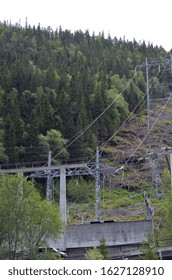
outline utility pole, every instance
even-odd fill
[[[149,160],[153,171],[152,180],[152,186],[155,192],[155,194],[157,198],[161,198],[163,195],[163,191],[162,186],[160,181],[159,170],[160,168],[157,161],[159,160],[159,157],[164,156],[165,156],[167,161],[168,167],[172,171],[172,147],[162,147],[164,148],[160,148],[154,151],[149,152],[145,158],[147,160]],[[171,194],[172,192],[172,172],[171,173]],[[170,163],[167,156],[170,155]]]
[[[50,167],[51,167],[52,157],[51,151],[49,151],[48,156],[48,168],[49,168],[47,176],[47,180],[46,195],[46,199],[50,201],[51,203],[53,198],[52,191],[52,179]]]
[[[159,157],[155,158],[157,159],[151,159],[150,166],[151,164],[152,170],[152,190],[155,194],[155,196],[158,200],[158,198],[162,198],[163,194],[162,183],[161,185],[160,170],[159,161]]]
[[[148,126],[148,131],[149,131],[151,127],[150,122],[150,101],[149,86],[149,76],[148,72],[149,68],[148,62],[146,57],[145,65],[146,69],[146,85],[147,91],[146,89],[147,95],[147,111],[148,123],[147,128]]]
[[[95,173],[96,177],[95,180],[96,194],[96,220],[99,221],[100,219],[100,170],[99,155],[99,149],[97,146],[96,151],[96,172],[95,170],[96,174]]]
[[[170,67],[172,73],[172,56],[171,54],[170,59],[166,60],[158,61],[153,61],[149,63],[146,57],[145,61],[146,62],[141,65],[137,65],[135,69],[135,73],[137,73],[137,68],[145,68],[146,70],[146,85],[147,103],[147,126],[148,132],[151,130],[150,110],[150,95],[149,88],[150,90],[149,81],[149,68],[154,68],[158,67],[158,70],[160,73],[161,65],[163,66],[168,64]],[[152,158],[150,158],[152,169],[152,187],[155,189],[157,198],[158,197],[163,195],[162,194],[160,184],[160,177],[159,172],[160,174],[159,168],[158,157],[156,160]],[[150,135],[150,133],[148,133],[148,142],[149,150],[150,154],[151,154]]]
[[[149,82],[149,68],[154,68],[158,67],[158,68],[160,72],[161,66],[167,65],[171,66],[170,67],[172,73],[172,56],[171,54],[170,59],[166,60],[156,61],[151,61],[149,64],[147,58],[145,59],[145,63],[141,64],[142,65],[137,65],[135,68],[135,73],[137,73],[137,69],[145,68],[146,70],[146,82],[147,104],[147,109],[148,125],[148,131],[149,131],[151,127],[150,116],[150,96],[149,87],[150,89]]]

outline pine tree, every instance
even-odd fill
[[[106,245],[106,241],[104,237],[102,239],[101,237],[100,243],[99,250],[102,255],[104,260],[108,260],[110,258],[109,255],[109,251],[107,246]]]
[[[92,249],[87,250],[85,256],[87,260],[102,260],[104,259],[102,254],[100,252],[98,248],[96,247],[95,247]]]
[[[141,259],[146,260],[156,260],[158,259],[156,245],[155,247],[155,242],[153,234],[149,231],[148,231],[146,235],[146,239],[147,240],[143,241],[141,249],[142,256]]]

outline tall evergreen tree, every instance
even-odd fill
[[[3,120],[4,126],[4,145],[6,152],[15,149],[19,160],[23,152],[25,159],[33,160],[37,157],[31,157],[31,153],[35,154],[39,143],[38,135],[46,136],[46,132],[52,129],[61,131],[65,139],[72,139],[86,126],[101,115],[116,95],[120,93],[126,85],[128,79],[132,77],[135,66],[142,63],[145,57],[161,60],[167,54],[163,48],[153,47],[151,43],[146,46],[145,42],[128,41],[124,38],[105,38],[103,32],[96,36],[93,32],[91,36],[88,31],[79,30],[73,33],[69,30],[64,30],[60,27],[54,32],[51,27],[43,28],[39,25],[31,27],[28,22],[24,28],[18,22],[14,25],[5,22],[0,24],[0,116]],[[141,108],[146,86],[144,74],[139,70],[137,76],[119,99],[94,124],[89,130],[78,139],[78,152],[69,146],[70,156],[75,157],[76,153],[90,154],[96,142],[100,142],[108,139],[125,119],[129,108],[130,112],[140,103],[137,110]],[[156,97],[164,96],[164,90],[156,89],[153,93]],[[157,76],[156,84],[168,78]],[[13,149],[9,140],[13,136]]]

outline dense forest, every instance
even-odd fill
[[[114,133],[127,117],[131,111],[139,111],[138,102],[144,99],[146,88],[145,71],[138,71],[137,76],[133,78],[135,66],[143,63],[146,57],[150,60],[164,59],[169,55],[163,48],[142,42],[130,41],[110,37],[106,38],[102,32],[97,37],[94,33],[90,35],[88,30],[84,32],[80,30],[73,33],[69,30],[64,30],[60,27],[56,30],[41,27],[40,25],[32,27],[26,23],[25,28],[18,24],[12,25],[4,21],[0,26],[0,163],[11,162],[42,161],[47,159],[48,150],[53,151],[53,156],[57,155],[56,159],[71,159],[92,156],[95,152],[95,147],[107,139]],[[153,92],[155,97],[165,94],[160,87]],[[103,116],[99,116],[109,106]],[[129,79],[133,80],[126,86]],[[87,131],[79,136],[82,131]]]

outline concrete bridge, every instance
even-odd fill
[[[103,237],[106,241],[106,245],[112,250],[110,251],[116,250],[116,254],[118,252],[118,248],[128,248],[127,250],[132,249],[130,248],[138,249],[138,247],[146,238],[146,234],[148,230],[153,231],[153,227],[152,220],[141,220],[143,221],[121,222],[108,221],[100,222],[93,222],[89,224],[72,225],[68,225],[63,235],[60,240],[49,240],[49,245],[53,247],[59,248],[60,250],[67,251],[71,257],[76,257],[75,254],[79,254],[79,257],[82,258],[84,257],[84,253],[86,248],[91,248],[95,246],[100,246],[100,241]]]
[[[104,237],[106,241],[106,244],[109,250],[109,255],[110,259],[131,259],[135,260],[139,259],[142,253],[141,248],[143,241],[146,241],[146,235],[149,229],[149,231],[153,232],[153,224],[152,220],[143,220],[141,221],[137,221],[115,222],[111,221],[97,222],[93,222],[89,224],[71,225],[67,226],[64,234],[60,240],[49,240],[49,245],[53,247],[58,248],[63,251],[67,252],[67,259],[72,260],[80,260],[85,259],[85,254],[87,249],[93,248],[95,246],[100,247],[100,240]],[[172,259],[172,246],[169,245],[172,244],[172,240],[166,240],[170,242],[165,244],[164,240],[157,244],[157,255],[159,259]]]

